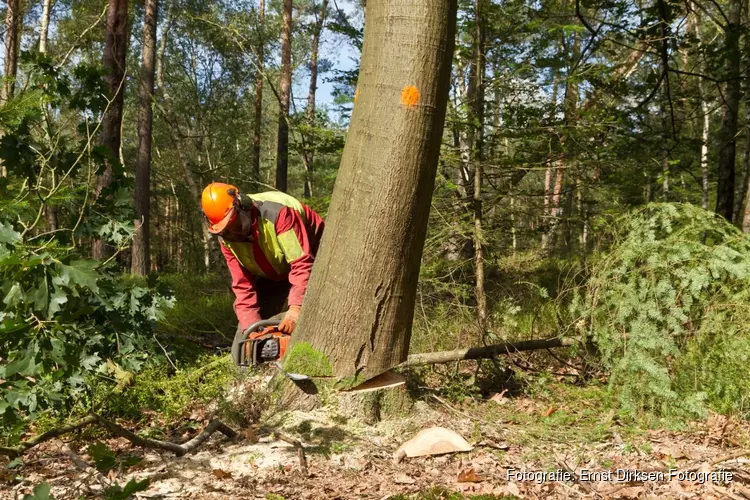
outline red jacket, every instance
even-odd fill
[[[285,193],[269,192],[243,197],[243,205],[250,206],[253,213],[252,242],[236,243],[221,241],[220,246],[232,277],[232,287],[235,297],[234,308],[241,327],[246,328],[260,319],[259,298],[256,293],[255,278],[262,278],[289,282],[291,286],[288,297],[289,305],[301,306],[325,224],[321,217],[313,210]]]

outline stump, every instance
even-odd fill
[[[337,388],[338,381],[329,377],[313,378],[307,381],[295,382],[283,377],[276,377],[277,381],[274,389],[274,399],[281,409],[307,411],[322,407],[328,407],[346,418],[356,418],[369,425],[386,419],[405,416],[411,410],[413,403],[403,376],[389,371],[351,389],[342,391]]]

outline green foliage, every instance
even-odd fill
[[[143,369],[135,378],[133,385],[121,394],[113,395],[108,384],[102,381],[95,386],[93,399],[103,405],[102,413],[132,420],[139,420],[152,417],[152,413],[158,415],[165,423],[170,424],[186,414],[191,409],[219,399],[232,377],[231,361],[225,356],[218,357],[204,356],[193,364],[179,368],[176,372],[171,373],[167,364],[154,364]]]
[[[23,500],[54,500],[54,498],[50,493],[51,488],[49,484],[44,482],[36,486],[35,486],[31,495],[25,495]]]
[[[27,424],[48,408],[67,409],[84,397],[92,377],[106,377],[109,359],[126,371],[136,371],[156,352],[153,340],[152,326],[172,303],[172,297],[153,279],[140,283],[118,277],[95,261],[82,259],[74,252],[57,248],[35,249],[28,247],[9,223],[3,221],[0,225],[0,288],[4,297],[0,305],[0,350],[3,354],[0,363],[0,425],[9,439],[14,440]]]
[[[89,455],[94,461],[96,469],[103,473],[118,467],[126,468],[134,465],[143,460],[139,457],[133,456],[128,456],[120,457],[104,443],[97,442],[88,446],[87,451]]]
[[[667,415],[701,415],[709,408],[747,413],[746,395],[750,389],[750,336],[747,327],[750,322],[750,240],[733,226],[714,214],[690,205],[676,204],[653,204],[622,217],[615,226],[622,229],[614,235],[615,245],[593,265],[589,281],[573,301],[572,309],[580,318],[577,325],[595,342],[605,366],[611,370],[610,387],[617,393],[624,408],[629,411],[650,410]]]
[[[110,487],[105,491],[105,500],[126,500],[133,497],[134,494],[140,491],[146,491],[150,484],[150,479],[145,479],[139,482],[135,479],[131,479],[125,486],[124,488],[117,484]]]

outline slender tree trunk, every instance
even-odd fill
[[[153,115],[153,97],[155,74],[156,44],[158,9],[158,0],[147,0],[145,9],[140,86],[140,104],[138,122],[138,148],[135,167],[136,183],[135,195],[136,223],[137,230],[134,238],[132,250],[132,273],[139,275],[148,274],[150,267],[150,201],[152,129]]]
[[[13,97],[16,82],[20,39],[20,26],[21,24],[19,0],[7,0],[7,6],[5,22],[5,52],[3,82],[2,88],[0,90],[0,102],[4,103]]]
[[[734,204],[735,184],[736,139],[739,107],[741,96],[740,59],[739,41],[741,29],[742,0],[730,0],[728,10],[728,22],[725,28],[726,38],[725,50],[726,54],[726,67],[725,71],[727,80],[722,109],[723,115],[720,133],[719,168],[719,174],[717,192],[716,212],[732,223]]]
[[[475,0],[475,24],[474,61],[472,66],[474,85],[474,92],[472,105],[475,130],[474,137],[474,179],[473,202],[475,266],[475,292],[477,303],[477,315],[480,331],[484,332],[487,326],[487,300],[485,288],[484,241],[482,225],[483,212],[482,201],[483,163],[484,133],[484,104],[485,90],[484,86],[485,70],[485,33],[483,23],[483,0]]]
[[[701,179],[702,194],[701,199],[701,205],[704,210],[708,210],[708,197],[709,193],[708,176],[708,153],[710,126],[710,108],[706,94],[704,82],[702,78],[698,78],[697,82],[698,88],[698,98],[700,102],[702,115],[701,126],[701,150],[700,157]],[[688,19],[688,30],[695,37],[698,42],[698,52],[702,53],[701,17],[698,10],[694,8],[691,1],[690,4],[692,13]],[[699,66],[700,73],[706,72],[702,62]]]
[[[253,129],[253,142],[252,173],[253,177],[256,182],[260,182],[261,137],[262,129],[263,93],[265,37],[265,0],[260,0],[259,4],[258,21],[258,28],[259,32],[257,50],[255,90],[255,111]]]
[[[47,47],[49,27],[51,15],[52,6],[54,5],[54,0],[44,0],[43,5],[42,15],[40,23],[40,33],[39,52],[43,53],[47,53]]]
[[[179,161],[182,166],[185,181],[192,198],[197,202],[200,198],[202,188],[196,175],[191,168],[190,162],[186,155],[188,149],[175,112],[170,92],[165,83],[164,76],[164,59],[166,51],[167,37],[172,23],[174,3],[169,2],[164,24],[163,35],[160,41],[156,66],[156,81],[162,97],[162,104],[163,118],[167,123],[170,136],[178,156]],[[206,271],[210,269],[210,247],[211,237],[206,225],[205,221],[201,221],[203,249],[203,256],[202,263]],[[177,253],[178,268],[183,269],[184,255],[183,238],[177,237]],[[175,224],[179,227],[181,223],[181,210],[186,209],[180,205],[174,186],[171,186],[176,199],[175,212]]]
[[[104,69],[107,73],[105,77],[109,96],[112,101],[102,119],[100,144],[106,147],[109,157],[106,161],[106,167],[104,173],[97,177],[96,193],[97,198],[103,190],[110,185],[114,177],[112,161],[119,157],[125,84],[126,57],[127,53],[128,37],[127,23],[128,19],[128,0],[109,0],[103,60]],[[92,245],[92,256],[96,259],[104,259],[111,251],[105,244],[103,240],[95,240]]]
[[[316,19],[316,23],[313,32],[313,36],[311,49],[310,72],[310,82],[307,107],[307,117],[308,131],[304,157],[306,172],[304,188],[304,197],[309,198],[312,194],[312,177],[314,169],[314,152],[315,136],[314,132],[315,122],[315,104],[318,74],[318,58],[320,38],[323,28],[328,8],[328,0],[322,0]]]
[[[673,126],[670,134],[670,125],[674,124],[673,108],[672,103],[669,66],[669,57],[668,46],[671,34],[670,26],[671,18],[669,11],[667,10],[665,0],[657,0],[660,23],[661,38],[660,47],[660,67],[662,72],[663,80],[661,91],[661,98],[659,102],[660,109],[661,129],[661,139],[662,157],[661,161],[662,173],[662,195],[663,201],[668,201],[670,184],[669,171],[670,138],[674,138],[675,131]]]
[[[555,182],[550,211],[551,215],[547,237],[543,240],[546,244],[542,250],[549,251],[553,249],[557,240],[557,230],[563,214],[562,198],[561,197],[564,186],[564,177],[567,159],[565,153],[567,138],[567,133],[560,138],[561,155],[556,161]],[[563,105],[565,127],[572,127],[577,121],[578,99],[579,87],[572,72],[573,64],[577,61],[580,54],[580,35],[577,31],[573,36],[572,54],[570,58]]]
[[[670,178],[669,177],[669,144],[670,140],[669,127],[669,111],[667,107],[667,103],[666,86],[663,86],[662,96],[659,107],[661,126],[661,142],[662,156],[661,160],[662,176],[662,198],[665,202],[669,201]]]
[[[543,199],[543,225],[546,226],[551,223],[552,209],[552,184],[553,162],[550,154],[545,163],[545,175]],[[556,120],[558,95],[559,75],[557,70],[554,70],[550,122],[555,124]],[[549,248],[549,231],[543,231],[541,239],[541,246],[543,250]]]
[[[366,8],[366,21],[357,99],[328,215],[327,225],[312,274],[304,306],[285,364],[290,370],[297,368],[294,362],[313,350],[322,353],[320,363],[307,363],[311,375],[329,374],[352,382],[371,378],[404,361],[408,353],[419,272],[443,130],[450,80],[457,7],[456,0],[368,0]],[[346,332],[346,342],[341,342],[341,332]]]
[[[277,151],[276,184],[276,189],[287,192],[289,127],[288,123],[290,100],[292,70],[291,66],[292,20],[292,0],[283,0],[281,47],[281,64],[279,94],[279,109]]]
[[[43,54],[47,54],[47,45],[49,26],[51,14],[51,9],[53,4],[53,0],[44,0],[42,15],[40,22],[40,35],[39,52]],[[59,226],[59,213],[58,206],[50,200],[47,200],[45,211],[45,216],[47,224],[47,230],[53,232],[58,230]],[[50,172],[49,179],[50,189],[54,189],[56,184],[56,177],[54,169]]]

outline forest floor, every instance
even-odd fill
[[[250,498],[286,499],[371,498],[459,499],[464,498],[750,498],[750,424],[717,415],[704,421],[684,424],[679,430],[662,426],[651,420],[623,419],[604,405],[605,391],[602,387],[579,387],[549,379],[532,394],[507,397],[502,394],[468,397],[459,402],[426,392],[408,416],[370,426],[332,414],[329,410],[278,413],[264,423],[304,443],[309,475],[302,474],[295,447],[248,428],[240,431],[241,437],[232,441],[217,433],[196,452],[182,457],[136,448],[123,439],[100,438],[117,454],[116,466],[99,477],[82,462],[95,463],[87,451],[89,440],[67,438],[47,442],[27,453],[15,478],[4,477],[0,498],[22,499],[36,484],[47,481],[55,498],[96,498],[108,484],[149,479],[149,489],[134,494],[136,499],[183,498],[199,499]],[[417,432],[435,425],[455,430],[474,446],[471,452],[406,459],[397,464],[392,460],[394,451]],[[532,481],[513,476],[512,470],[521,471],[569,473],[571,480]],[[663,480],[616,481],[617,470],[664,473]],[[706,482],[669,475],[670,468],[682,473],[718,473]],[[612,481],[586,480],[585,471],[604,473],[612,470]],[[195,430],[206,423],[207,415],[193,414]],[[77,466],[71,459],[71,448],[80,460]],[[173,439],[188,439],[196,430]]]

